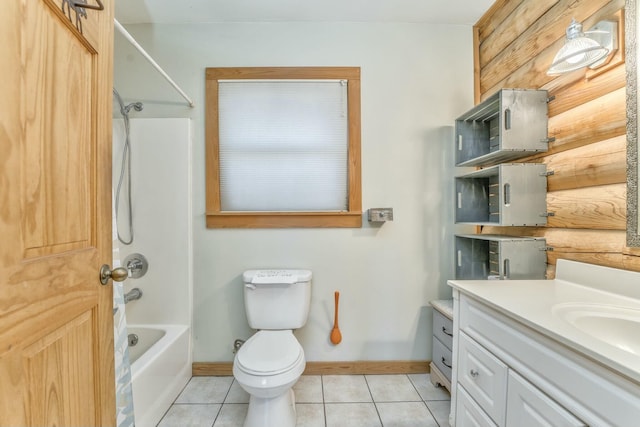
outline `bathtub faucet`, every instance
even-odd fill
[[[129,278],[136,279],[144,276],[148,269],[149,265],[147,260],[142,254],[136,253],[132,253],[125,258],[124,263],[129,274]]]
[[[125,304],[131,301],[140,299],[142,297],[143,293],[139,288],[133,288],[133,289],[125,294],[124,297]]]

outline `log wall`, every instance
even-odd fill
[[[547,276],[553,279],[557,260],[562,258],[631,270],[640,271],[640,250],[626,247],[626,127],[624,52],[621,48],[608,64],[596,70],[581,70],[559,76],[548,76],[546,72],[556,53],[564,43],[566,29],[572,18],[583,23],[585,30],[600,20],[614,17],[621,22],[621,40],[623,45],[623,16],[624,0],[498,0],[474,27],[475,98],[477,104],[501,88],[547,89],[554,100],[549,103],[549,135],[556,138],[549,146],[548,152],[527,158],[521,161],[543,163],[555,173],[548,178],[547,208],[556,215],[549,218],[547,227],[481,227],[480,233],[545,237],[549,246]]]

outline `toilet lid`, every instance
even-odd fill
[[[290,330],[284,331],[259,331],[243,344],[238,353],[236,359],[241,369],[248,373],[256,375],[274,375],[288,370],[298,362],[303,356],[302,348]]]

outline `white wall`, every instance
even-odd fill
[[[142,298],[128,303],[125,308],[128,324],[191,324],[192,289],[191,212],[191,127],[189,119],[144,119],[132,118],[136,113],[131,109],[130,133],[134,241],[129,247],[120,243],[121,263],[130,253],[139,253],[146,257],[150,268],[142,278],[125,280],[125,293],[136,287],[143,291]],[[123,120],[115,119],[114,125],[113,168],[114,182],[113,187],[115,192],[120,173],[125,134]],[[122,191],[120,201],[118,223],[121,236],[127,241],[129,233],[126,192]]]
[[[122,37],[116,36],[115,85],[126,100],[142,100],[147,108],[139,115],[192,117],[194,121],[193,174],[194,308],[194,361],[231,361],[233,338],[247,338],[252,333],[245,320],[240,276],[248,268],[306,268],[314,272],[311,312],[307,325],[296,333],[310,361],[389,360],[425,360],[431,358],[431,300],[451,296],[445,280],[453,275],[453,155],[452,128],[455,118],[473,105],[472,27],[417,24],[341,23],[233,23],[200,25],[129,25],[128,30],[193,98],[197,107],[191,110]],[[362,229],[282,229],[237,230],[205,229],[204,151],[204,68],[218,66],[361,66],[362,79],[362,168],[363,208],[394,207],[394,221],[375,227],[365,221]],[[333,290],[341,291],[340,322],[344,341],[334,348],[328,340],[333,320]]]

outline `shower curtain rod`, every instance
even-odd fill
[[[155,61],[144,49],[127,31],[115,18],[114,21],[114,25],[127,40],[140,52],[161,75],[173,86],[188,103],[191,108],[193,108],[194,104],[190,97],[175,83],[172,79]]]

